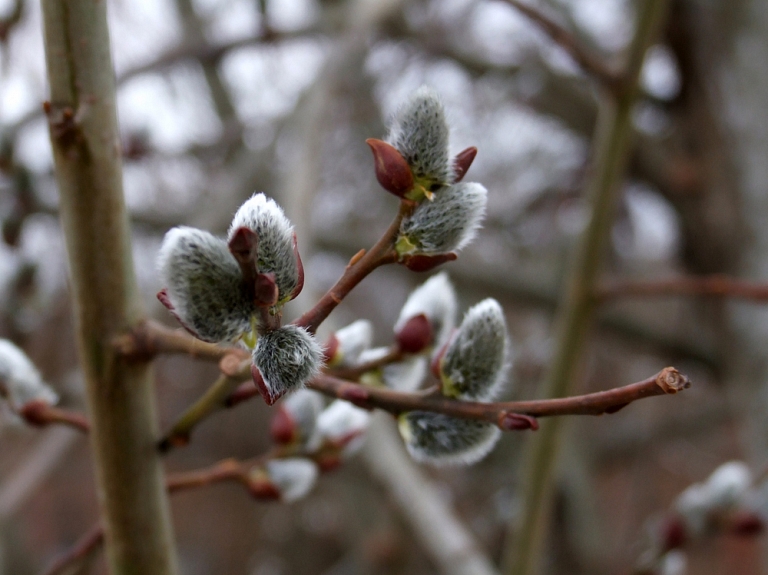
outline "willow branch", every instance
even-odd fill
[[[610,90],[616,90],[621,83],[621,77],[613,71],[598,57],[590,53],[572,33],[553,21],[537,9],[519,0],[503,0],[508,4],[512,6],[539,27],[553,41],[567,52],[577,65],[589,76],[593,78]]]
[[[114,350],[113,340],[144,319],[141,300],[134,273],[128,219],[122,189],[122,169],[106,3],[89,0],[43,0],[42,5],[47,72],[50,88],[50,102],[45,104],[59,195],[62,227],[66,241],[80,361],[84,377],[92,429],[90,436],[102,517],[105,527],[108,564],[112,575],[174,575],[177,571],[167,494],[164,489],[159,458],[154,452],[156,425],[151,366],[145,361],[128,362]]]
[[[67,551],[53,562],[41,575],[61,575],[69,572],[72,566],[88,559],[94,552],[100,548],[104,541],[104,531],[100,522],[93,526]]]
[[[227,356],[232,354],[241,356],[247,353],[240,348],[231,346],[223,347],[216,344],[205,342],[198,339],[182,329],[171,329],[153,320],[146,320],[139,323],[129,332],[121,335],[114,339],[113,344],[117,353],[130,360],[147,359],[162,354],[182,354],[208,361],[220,361]]]
[[[341,278],[335,284],[316,304],[293,323],[303,327],[314,333],[320,325],[350,292],[354,288],[373,271],[382,265],[396,262],[397,256],[393,248],[403,219],[407,215],[413,210],[413,206],[404,201],[401,205],[397,215],[386,231],[376,244],[365,253],[360,252],[352,258]]]
[[[44,427],[53,424],[59,424],[67,426],[84,433],[90,432],[90,425],[84,414],[69,410],[52,406],[43,401],[32,401],[27,403],[17,410],[17,414],[21,417],[29,424],[38,427]]]
[[[700,277],[685,277],[654,281],[617,281],[607,282],[597,289],[595,297],[599,304],[617,299],[632,297],[686,296],[700,296],[725,297],[760,302],[768,302],[768,284],[752,282],[728,277],[723,275],[712,275]]]
[[[396,415],[412,411],[428,411],[460,418],[494,423],[504,430],[517,430],[515,415],[524,415],[536,418],[567,415],[599,415],[615,412],[638,399],[676,393],[690,386],[688,378],[673,367],[667,367],[655,375],[641,381],[605,391],[570,397],[538,400],[486,403],[455,400],[436,393],[409,393],[380,388],[368,387],[328,375],[321,375],[309,382],[308,387],[329,396],[345,400],[365,409],[381,409]]]

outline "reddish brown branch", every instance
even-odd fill
[[[702,296],[727,297],[762,302],[768,301],[768,284],[751,282],[727,277],[722,275],[711,275],[699,277],[685,277],[656,281],[635,282],[631,281],[615,281],[607,283],[600,287],[596,295],[597,299],[600,303],[614,299],[628,297],[670,296],[674,295],[689,296],[697,295]]]
[[[544,417],[562,415],[598,415],[615,412],[633,401],[658,395],[673,394],[690,386],[688,378],[670,366],[655,375],[642,381],[610,390],[572,397],[529,401],[486,403],[458,401],[436,394],[405,393],[386,389],[364,387],[358,384],[323,374],[310,382],[307,387],[328,395],[349,401],[357,406],[369,409],[378,408],[397,414],[410,411],[429,411],[461,418],[492,422],[506,430],[519,429],[520,422],[516,415],[525,415],[533,417]]]
[[[247,355],[245,351],[239,348],[230,346],[225,347],[199,340],[187,332],[180,329],[172,329],[152,320],[147,320],[140,323],[130,332],[121,336],[114,341],[115,348],[120,355],[129,360],[144,360],[149,359],[159,354],[185,354],[195,358],[212,361],[218,361],[230,354]]]
[[[564,49],[584,72],[612,90],[617,89],[621,84],[621,77],[609,68],[600,58],[588,52],[582,44],[568,31],[535,8],[519,0],[503,0],[508,4],[512,6],[535,24],[557,44]]]
[[[257,499],[270,500],[275,498],[276,492],[264,481],[260,481],[258,477],[253,477],[250,472],[253,468],[263,464],[268,460],[279,455],[279,451],[273,450],[256,459],[244,462],[233,459],[226,459],[208,467],[196,470],[169,474],[166,478],[166,488],[170,494],[182,491],[229,481],[240,483],[246,487],[250,495]],[[66,572],[74,563],[83,560],[100,546],[105,538],[101,523],[97,523],[68,550],[44,571],[43,575],[59,575]]]
[[[59,575],[66,572],[73,564],[84,560],[99,547],[103,544],[104,534],[102,524],[98,523],[93,526],[67,551],[53,562],[43,573],[43,575]]]
[[[88,433],[90,429],[90,425],[87,419],[83,414],[61,408],[54,407],[43,401],[30,401],[18,410],[18,415],[31,425],[41,427],[53,424],[62,424],[73,428],[84,433]]]
[[[346,296],[349,292],[374,270],[382,265],[397,262],[397,256],[392,247],[397,237],[402,219],[413,210],[414,205],[407,201],[403,201],[397,215],[384,234],[374,246],[360,257],[359,252],[350,262],[341,278],[337,282],[316,304],[293,323],[303,327],[313,333]]]

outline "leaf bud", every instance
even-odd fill
[[[401,415],[399,419],[399,428],[409,454],[417,461],[438,466],[469,465],[477,462],[487,455],[495,445],[502,432],[493,423],[458,418],[433,412],[413,411]]]
[[[270,405],[286,393],[301,388],[313,377],[319,373],[321,367],[322,349],[313,336],[303,328],[293,325],[287,325],[259,335],[258,341],[253,352],[253,365],[260,373],[262,384],[254,379],[265,401]]]
[[[420,254],[433,255],[457,251],[470,244],[481,224],[485,213],[487,194],[485,187],[477,183],[459,183],[449,186],[434,196],[434,200],[419,204],[413,212],[402,220],[398,239],[395,247],[399,256],[404,256]]]
[[[58,396],[43,380],[39,372],[25,353],[9,340],[0,339],[0,396],[6,397],[14,409],[19,409],[29,402],[41,401],[49,405],[55,405],[58,401]]]
[[[443,394],[451,397],[477,401],[488,401],[495,398],[503,385],[508,366],[509,346],[505,320],[503,311],[496,300],[489,298],[477,304],[468,310],[461,325],[446,348],[439,365],[439,370]]]
[[[323,408],[323,399],[318,393],[307,389],[301,389],[286,397],[279,405],[270,425],[270,432],[273,440],[277,443],[287,445],[296,445],[306,446],[312,444],[314,439],[317,435],[316,430],[317,417]]]
[[[410,167],[398,150],[386,142],[374,138],[370,138],[365,141],[371,149],[374,157],[375,170],[377,181],[387,191],[401,198],[405,197],[414,188],[414,179]]]
[[[210,342],[231,342],[250,329],[253,305],[245,292],[241,270],[224,241],[203,230],[187,227],[178,227],[167,231],[157,257],[158,272],[166,288],[158,294],[158,299],[173,313],[186,329],[201,339]]]
[[[282,304],[297,296],[303,280],[303,271],[296,247],[294,229],[278,204],[261,193],[254,195],[238,209],[229,228],[228,241],[234,240],[242,227],[252,231],[258,239],[256,259],[259,274],[274,274],[274,281],[278,290],[278,304]]]
[[[426,319],[428,330],[431,337],[426,345],[416,346],[410,345],[404,352],[414,348],[416,353],[428,347],[433,348],[440,347],[448,338],[455,325],[457,309],[457,299],[455,291],[446,273],[442,272],[433,276],[410,294],[402,308],[394,327],[396,339],[402,347],[403,343],[410,344],[415,340],[414,333],[414,321],[420,328],[419,332],[423,335],[427,330],[417,318],[421,317]]]
[[[453,181],[454,184],[462,181],[467,172],[471,166],[476,156],[478,151],[476,147],[469,147],[455,156],[453,163],[454,176]]]

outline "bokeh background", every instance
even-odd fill
[[[125,190],[133,225],[134,258],[149,315],[174,325],[153,295],[160,289],[153,262],[165,230],[181,223],[224,233],[236,208],[255,191],[264,191],[283,205],[296,227],[308,285],[286,313],[296,316],[334,282],[353,253],[375,241],[396,210],[397,201],[377,186],[366,137],[382,137],[397,105],[423,83],[440,92],[451,123],[453,153],[474,144],[480,152],[468,178],[489,188],[488,218],[477,240],[446,268],[459,290],[464,308],[490,295],[503,303],[514,342],[511,398],[534,398],[553,351],[552,321],[574,242],[585,222],[584,186],[597,107],[594,85],[559,47],[510,6],[500,0],[109,0],[109,9],[123,146]],[[643,546],[647,520],[664,512],[679,491],[731,458],[744,459],[758,472],[768,459],[767,404],[768,313],[759,305],[708,298],[669,297],[616,301],[601,307],[577,391],[593,391],[640,380],[671,364],[692,377],[696,385],[680,397],[644,400],[610,417],[569,419],[557,484],[557,500],[543,569],[548,573],[627,574]],[[688,274],[723,273],[759,280],[768,276],[768,4],[759,0],[671,0],[668,22],[644,63],[643,96],[634,110],[635,142],[623,184],[605,278],[653,279]],[[237,486],[222,485],[173,496],[172,505],[183,574],[279,575],[414,574],[442,572],[420,533],[371,462],[381,455],[372,447],[327,476],[307,499],[291,505],[255,503]],[[46,88],[39,4],[31,0],[0,0],[0,335],[23,345],[69,407],[83,408],[47,127],[42,111]],[[36,574],[98,519],[87,442],[62,429],[29,430],[5,413],[0,424],[0,574]],[[518,511],[519,457],[527,435],[509,433],[489,457],[471,469],[419,469],[419,486],[438,494],[492,561],[501,557],[506,527]],[[198,429],[190,446],[167,457],[168,470],[191,469],[229,456],[250,457],[267,450],[270,410],[256,401],[213,417]],[[635,0],[541,0],[534,5],[568,28],[592,51],[618,66],[634,30]],[[387,345],[400,305],[423,277],[398,268],[378,270],[329,319],[327,331],[363,316],[375,322],[377,344]],[[216,367],[183,358],[164,358],[155,363],[161,429],[215,379]],[[688,574],[762,573],[765,559],[760,542],[719,537],[689,549]],[[411,465],[402,456],[386,463],[394,468]],[[84,572],[105,573],[99,558]]]

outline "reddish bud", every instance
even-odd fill
[[[35,426],[43,426],[50,422],[49,418],[46,417],[46,413],[50,407],[49,404],[42,400],[32,400],[23,405],[18,414],[29,424]]]
[[[168,295],[168,291],[165,287],[157,293],[156,297],[169,311],[177,320],[187,332],[196,337],[202,339],[197,332],[184,322],[180,316],[175,312],[175,308]]]
[[[441,362],[452,339],[452,335],[434,356],[432,359],[430,366],[431,372],[438,380],[441,380]],[[452,331],[455,333],[457,330],[454,328]]]
[[[414,177],[408,164],[399,151],[391,145],[381,140],[371,138],[366,141],[373,153],[377,180],[384,189],[401,198],[405,196],[414,186]]]
[[[277,412],[272,419],[270,425],[270,434],[274,442],[284,445],[292,443],[297,439],[297,427],[295,422],[288,412],[282,406],[278,408]]]
[[[255,267],[258,257],[258,236],[254,231],[246,227],[239,227],[234,233],[228,243],[229,250],[241,266],[246,263]]]
[[[476,147],[469,147],[455,156],[453,163],[454,179],[453,183],[457,183],[463,180],[463,179],[473,162],[476,156],[478,151]]]
[[[538,422],[535,417],[522,414],[512,413],[506,413],[500,420],[499,427],[504,430],[510,431],[533,430],[538,430],[539,426]]]
[[[315,457],[315,461],[322,473],[329,472],[339,467],[342,462],[341,456],[336,452],[332,453],[321,453]]]
[[[325,344],[323,348],[323,361],[327,364],[331,364],[339,348],[340,344],[339,340],[334,333],[332,334]]]
[[[422,313],[410,318],[395,335],[396,341],[401,351],[408,353],[418,353],[422,351],[432,343],[434,336],[432,327],[426,315]]]
[[[662,525],[660,531],[663,550],[664,552],[682,547],[685,544],[687,537],[685,525],[681,517],[673,516],[667,518]]]
[[[758,535],[764,531],[765,527],[764,520],[754,513],[742,511],[743,512],[737,512],[732,519],[732,533],[738,536],[747,537]]]
[[[271,272],[269,273],[257,273],[253,281],[254,294],[253,299],[255,305],[263,307],[268,307],[276,304],[279,297],[279,290],[275,280],[275,274]]]
[[[267,405],[272,405],[283,395],[272,396],[258,368],[254,365],[252,365],[251,370],[253,381],[257,389]]]
[[[298,250],[296,233],[294,231],[293,236],[293,250],[296,261],[298,277],[296,286],[291,293],[290,298],[291,300],[296,298],[302,292],[304,285],[304,270],[302,261]]]
[[[447,262],[457,260],[457,254],[453,252],[432,255],[419,254],[403,256],[399,263],[403,264],[410,270],[416,272],[424,272],[429,271]]]
[[[267,480],[253,480],[248,483],[248,490],[252,497],[259,500],[279,500],[281,496],[280,492],[277,487]]]

